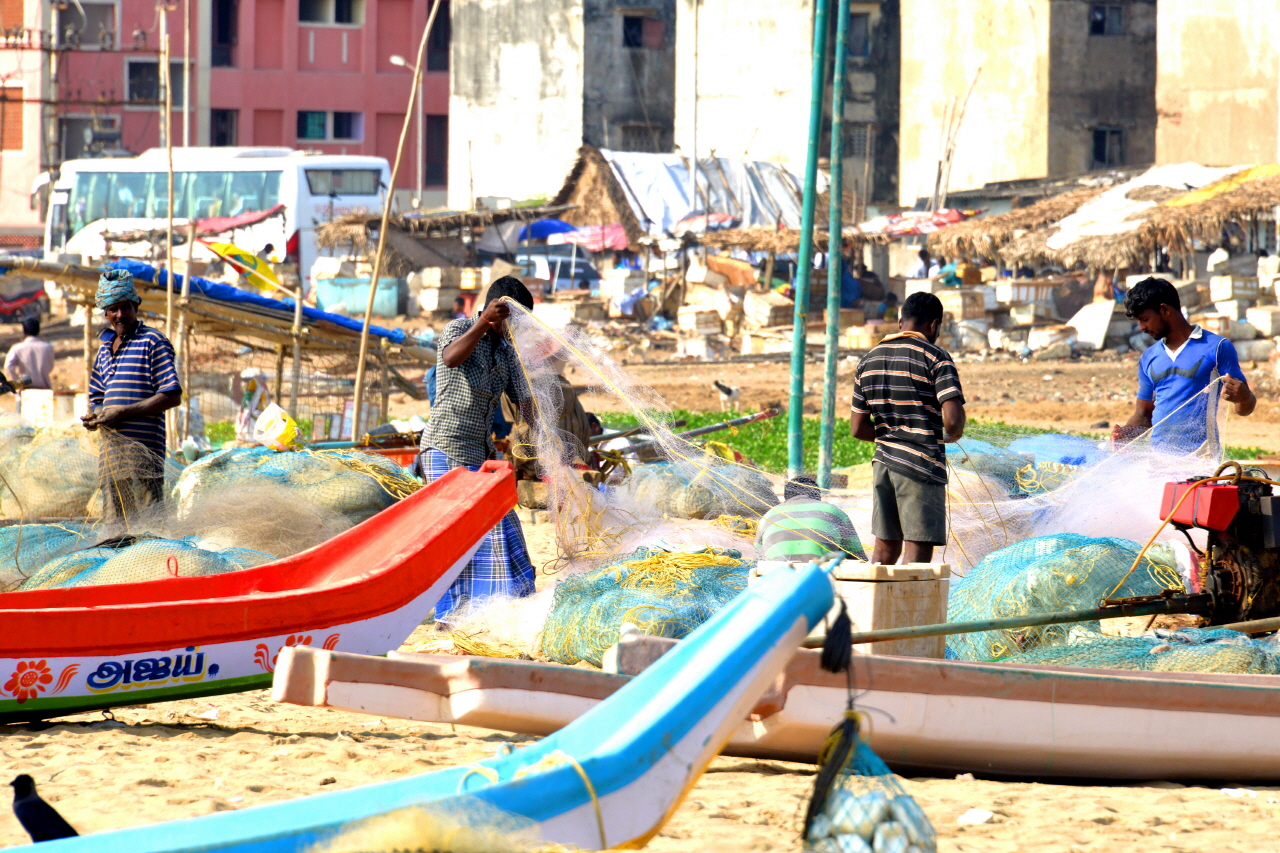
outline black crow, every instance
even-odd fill
[[[41,842],[75,836],[79,835],[56,810],[42,799],[37,792],[33,778],[26,774],[21,774],[10,783],[15,792],[13,810],[20,823],[30,836],[33,842]]]

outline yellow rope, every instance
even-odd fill
[[[583,782],[586,789],[590,796],[594,810],[600,837],[600,850],[607,850],[609,846],[607,841],[605,824],[598,796],[593,784],[583,767],[571,756],[559,748],[545,755],[538,761],[517,771],[513,777],[519,779],[531,774],[544,772],[566,764],[572,766]]]
[[[457,788],[457,793],[462,793],[464,790],[464,783],[473,775],[478,775],[485,779],[491,784],[497,784],[500,780],[500,774],[494,769],[478,763],[465,765],[467,772],[460,778]]]
[[[489,644],[456,630],[450,632],[448,636],[454,647],[465,654],[475,656],[516,659],[520,658],[522,653],[520,651]]]
[[[352,471],[369,477],[391,496],[398,500],[406,498],[422,488],[422,485],[407,476],[391,472],[382,467],[359,458],[353,454],[347,454],[343,451],[331,450],[310,451],[330,458]]]

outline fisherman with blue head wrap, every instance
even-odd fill
[[[96,294],[96,306],[104,312],[108,325],[99,335],[101,344],[92,368],[89,389],[90,412],[81,419],[86,429],[104,431],[99,467],[107,521],[125,525],[140,507],[162,503],[166,437],[163,413],[179,404],[182,394],[175,365],[174,347],[162,333],[140,321],[137,315],[141,300],[129,271],[111,268],[101,275]]]

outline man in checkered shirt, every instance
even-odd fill
[[[532,422],[531,394],[514,347],[504,336],[504,325],[511,312],[510,299],[531,311],[533,296],[519,280],[508,276],[496,280],[487,291],[484,308],[477,316],[456,319],[447,324],[440,337],[435,401],[420,446],[420,461],[425,481],[429,484],[457,466],[474,471],[496,454],[491,435],[494,412],[504,392],[519,406],[527,422]],[[455,612],[466,604],[495,596],[522,597],[534,593],[534,572],[518,517],[513,509],[488,535],[467,567],[435,607],[435,619],[442,625],[449,624]]]

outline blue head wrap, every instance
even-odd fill
[[[139,305],[142,301],[133,283],[133,276],[129,271],[121,269],[111,269],[103,272],[100,277],[96,293],[96,307],[102,309],[126,301]]]

